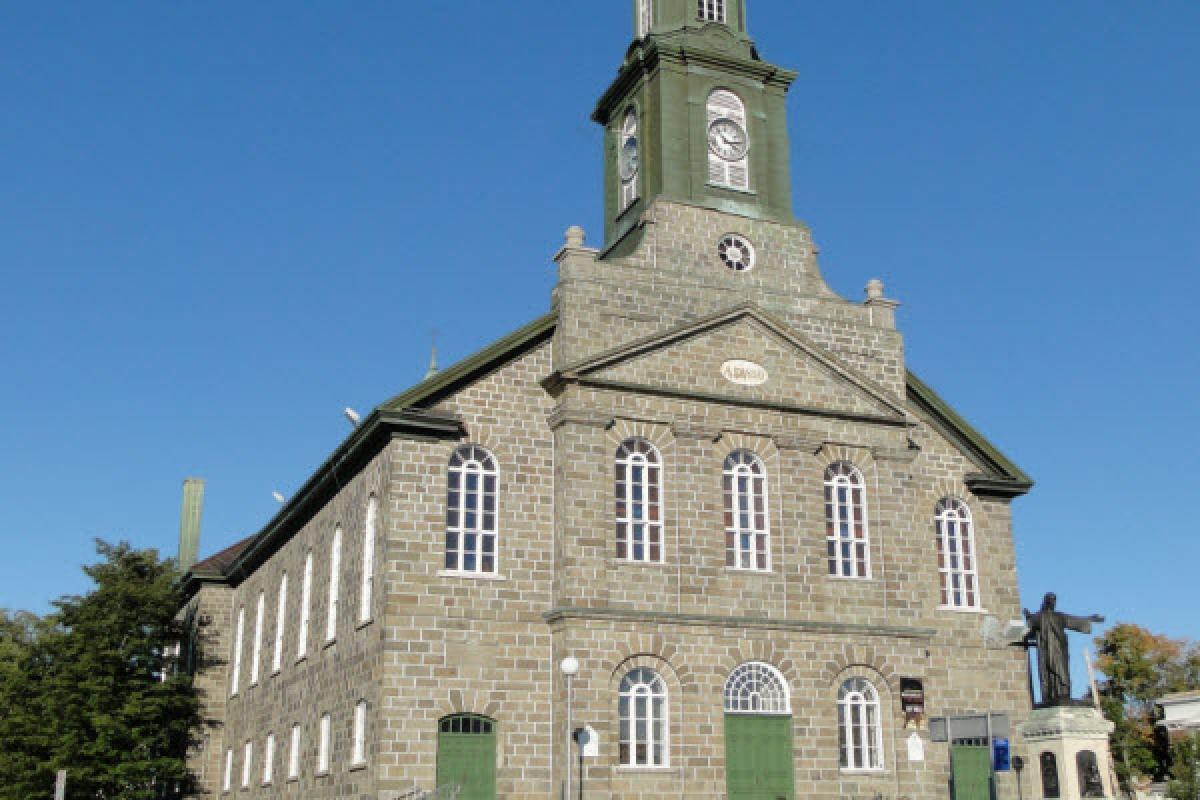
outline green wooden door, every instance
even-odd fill
[[[992,750],[988,745],[963,744],[955,743],[951,749],[954,800],[992,800]]]
[[[790,716],[727,714],[725,718],[727,788],[729,800],[794,800],[794,768],[792,734],[792,720]]]
[[[486,718],[470,715],[456,715],[442,720],[439,726],[437,765],[437,787],[462,786],[459,800],[494,800],[496,796],[495,766],[496,762],[496,739],[494,722]]]

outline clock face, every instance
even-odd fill
[[[708,134],[709,145],[712,152],[722,159],[728,161],[739,161],[747,155],[749,148],[749,141],[745,130],[734,120],[727,118],[718,118],[711,123]]]
[[[619,153],[619,169],[621,181],[629,182],[637,175],[640,167],[639,144],[636,136],[626,136]]]

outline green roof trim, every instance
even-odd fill
[[[555,329],[558,319],[557,312],[551,312],[522,327],[382,404],[380,410],[398,410],[428,406],[448,395],[465,382],[475,380],[491,372],[510,361],[516,353],[524,352],[526,348],[549,339]]]
[[[909,399],[930,416],[935,426],[955,443],[977,457],[993,474],[968,476],[967,483],[976,493],[1000,495],[1012,497],[1026,494],[1034,485],[1033,480],[960,415],[930,387],[910,370],[906,381]]]

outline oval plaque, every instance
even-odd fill
[[[767,370],[759,364],[744,360],[728,360],[721,366],[721,374],[729,381],[735,384],[747,386],[759,386],[765,384],[769,378]]]

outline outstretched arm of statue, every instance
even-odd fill
[[[1092,622],[1102,622],[1103,618],[1098,619],[1095,615],[1088,617],[1075,616],[1065,614],[1063,615],[1064,624],[1064,628],[1081,633],[1092,633]]]

